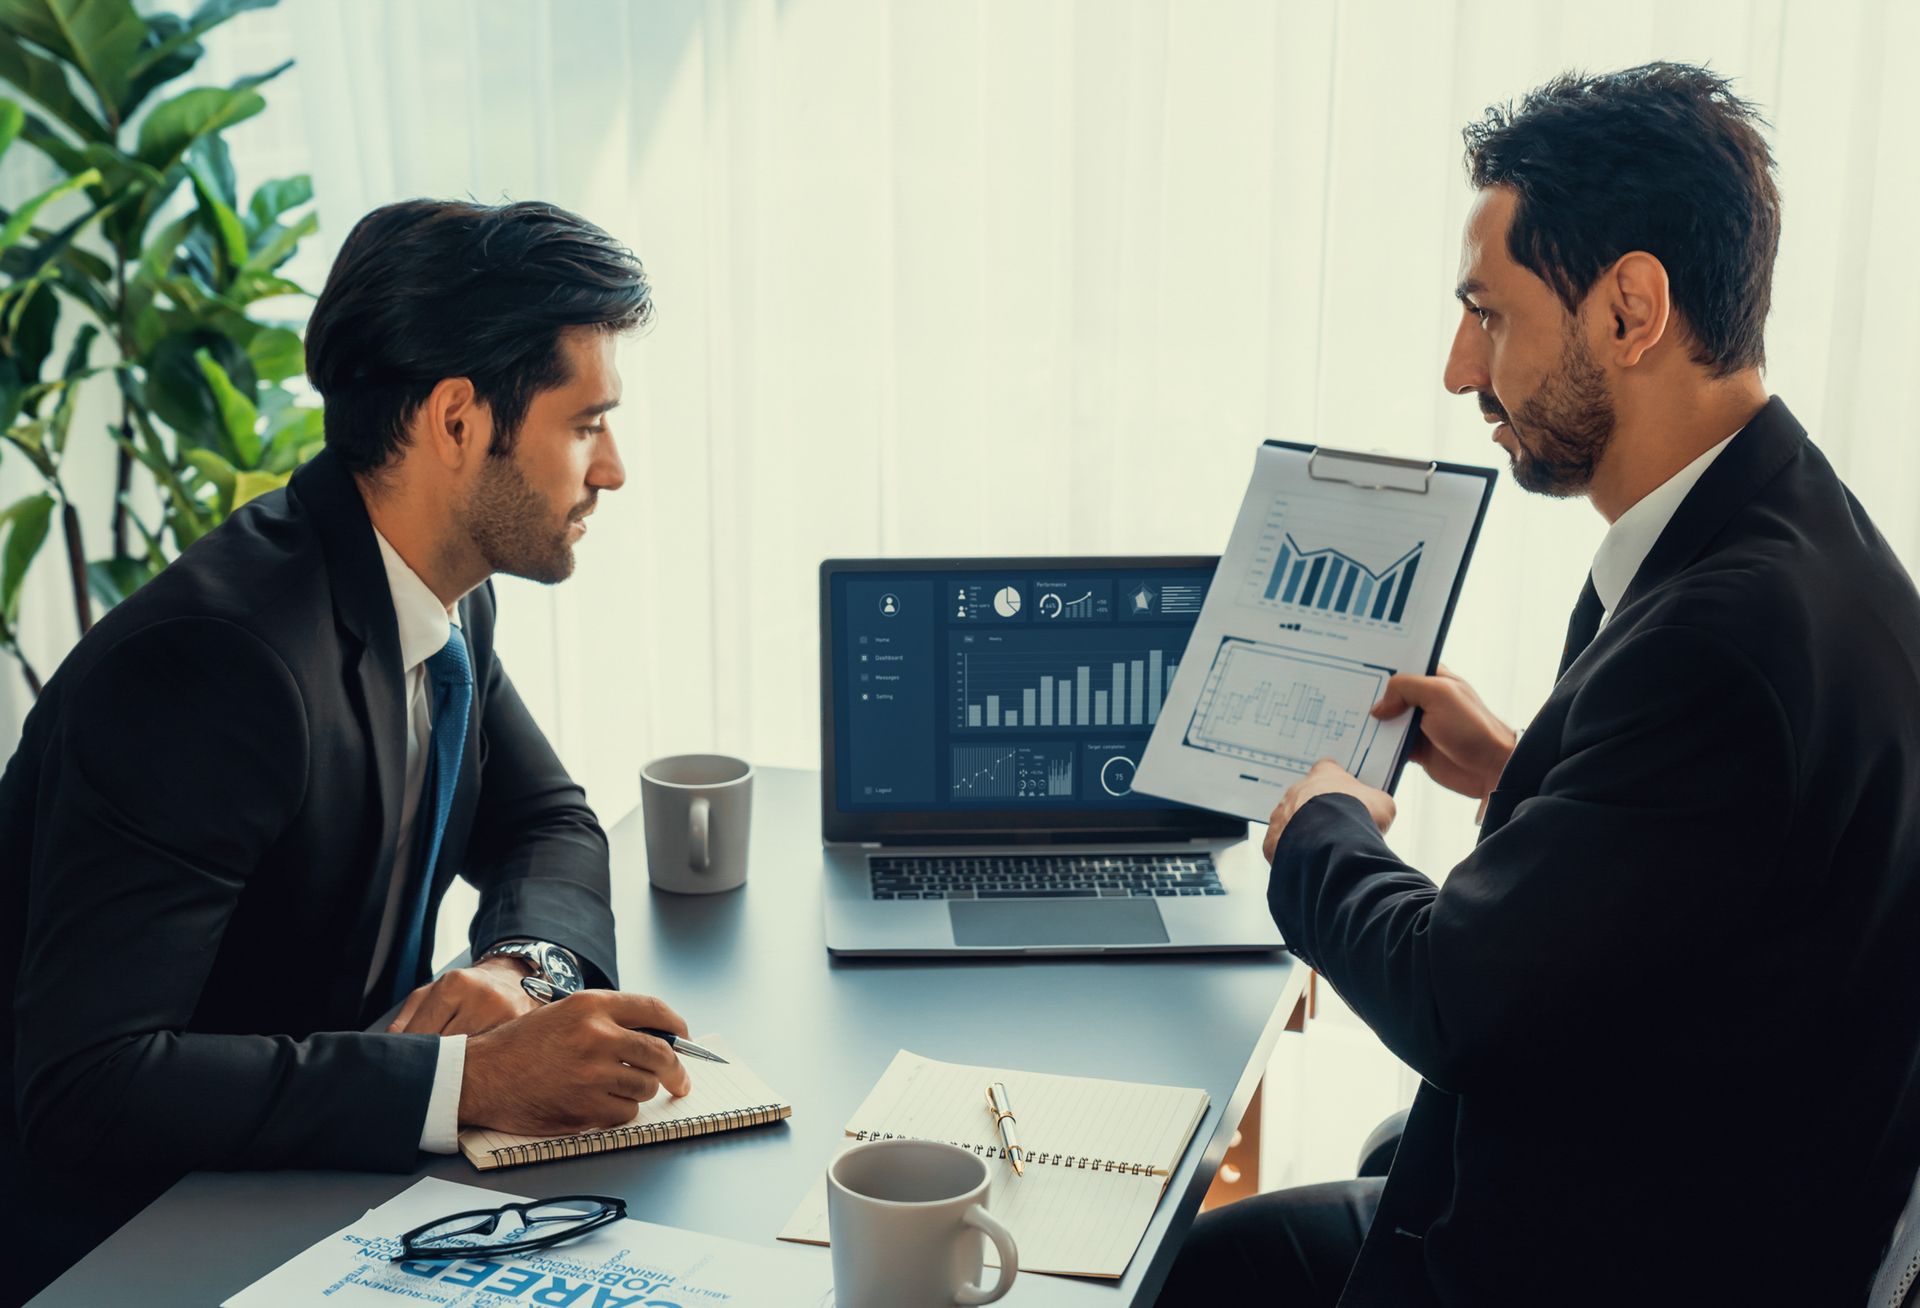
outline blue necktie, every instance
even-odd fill
[[[409,873],[409,890],[393,945],[394,957],[389,1005],[400,1002],[414,986],[425,941],[426,915],[437,858],[458,780],[468,727],[473,685],[469,656],[460,627],[452,626],[445,646],[425,661],[432,696],[430,749],[420,806],[415,818],[416,847]]]

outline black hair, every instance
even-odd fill
[[[1597,76],[1569,72],[1528,93],[1518,107],[1496,105],[1464,130],[1467,170],[1474,187],[1509,186],[1518,196],[1506,245],[1512,258],[1548,283],[1571,313],[1606,268],[1627,252],[1644,251],[1659,259],[1667,271],[1673,305],[1689,336],[1692,360],[1720,378],[1764,363],[1764,331],[1780,229],[1780,199],[1773,179],[1774,159],[1759,129],[1767,125],[1754,106],[1734,95],[1727,80],[1700,66],[1658,62]]]
[[[569,380],[559,340],[565,328],[630,331],[652,321],[651,292],[640,261],[600,227],[554,205],[526,202],[489,206],[454,201],[410,200],[377,208],[354,225],[333,265],[305,332],[307,375],[324,399],[325,442],[354,473],[378,471],[403,448],[411,418],[440,380],[467,377],[491,413],[494,456],[508,456],[534,396]]]

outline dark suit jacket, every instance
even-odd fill
[[[1489,801],[1478,845],[1439,888],[1396,858],[1352,797],[1320,797],[1303,806],[1278,843],[1269,901],[1280,929],[1424,1081],[1344,1305],[1746,1304],[1859,1305],[1920,1157],[1920,597],[1884,539],[1777,398],[1723,452],[1689,493],[1603,630],[1565,674],[1522,737]]]
[[[13,982],[11,1010],[0,1020],[0,1055],[12,1068],[0,1139],[0,1189],[13,1193],[19,1176],[52,1173],[144,1172],[153,1182],[193,1168],[324,1167],[400,1170],[414,1167],[435,1067],[435,1038],[362,1033],[373,1013],[362,997],[395,854],[405,760],[405,699],[394,610],[371,523],[352,479],[329,451],[295,473],[289,487],[248,504],[100,622],[69,655],[38,700],[0,786],[0,967]],[[494,599],[490,583],[460,602],[475,684],[466,750],[436,870],[428,921],[456,871],[482,892],[470,937],[476,949],[516,935],[551,940],[579,954],[592,984],[615,982],[607,839],[494,656]]]

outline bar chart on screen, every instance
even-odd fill
[[[1156,722],[1178,667],[1181,650],[1138,645],[1101,648],[958,649],[952,656],[953,729],[966,731],[1017,728],[1045,729],[1120,726],[1150,726]]]
[[[1442,520],[1420,513],[1399,514],[1392,519],[1393,539],[1382,539],[1379,522],[1331,505],[1295,504],[1278,497],[1271,503],[1242,585],[1240,602],[1248,607],[1385,627],[1403,626],[1418,584],[1427,541],[1436,539]]]
[[[1303,774],[1320,758],[1331,757],[1353,772],[1380,724],[1368,712],[1387,684],[1391,670],[1337,657],[1235,638],[1222,640],[1190,720],[1185,742],[1190,746]]]

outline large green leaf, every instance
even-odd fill
[[[160,86],[189,72],[204,54],[204,48],[186,32],[187,20],[170,13],[148,14],[148,32],[139,56],[135,59],[127,91],[120,105],[121,122],[131,121],[137,108]]]
[[[215,134],[202,137],[194,143],[187,155],[187,162],[191,171],[229,208],[238,209],[236,177],[228,146],[221,136]]]
[[[0,78],[10,83],[86,140],[103,141],[111,139],[112,132],[74,93],[64,66],[60,62],[34,52],[9,32],[0,31]]]
[[[26,385],[21,376],[18,365],[10,354],[0,352],[0,430],[9,429],[22,410]]]
[[[263,111],[266,101],[256,91],[200,87],[157,105],[141,124],[136,153],[141,160],[164,171],[174,165],[197,140],[210,133],[222,131]]]
[[[275,6],[279,0],[207,0],[192,16],[184,20],[168,15],[173,21],[167,25],[158,40],[151,41],[135,58],[130,71],[136,82],[151,75],[155,66],[168,60],[186,57],[187,68],[198,56],[197,38],[241,12]],[[157,15],[151,22],[160,31]],[[187,57],[189,47],[195,52]]]
[[[59,307],[52,289],[42,287],[29,294],[19,315],[18,324],[3,344],[17,366],[22,385],[31,385],[39,381],[45,361],[51,352],[58,316]]]
[[[235,491],[231,508],[236,509],[253,499],[286,485],[292,475],[287,472],[275,473],[256,471],[243,471],[237,474]]]
[[[262,234],[263,239],[245,263],[244,270],[251,272],[270,272],[285,264],[297,250],[299,242],[319,229],[319,214],[310,212],[291,227],[275,224]]]
[[[256,235],[264,231],[281,215],[312,200],[313,192],[310,175],[300,174],[289,178],[267,181],[256,189],[249,204],[247,216],[249,231]]]
[[[171,333],[157,343],[146,358],[146,381],[141,408],[150,411],[179,436],[182,448],[196,447],[211,448],[232,455],[222,414],[196,358],[197,351],[207,349],[243,395],[257,389],[257,379],[242,349],[224,336],[198,323],[186,329]]]
[[[0,254],[12,247],[28,232],[37,213],[48,204],[98,181],[99,173],[95,170],[89,170],[63,180],[19,207],[0,230]]]
[[[31,42],[75,66],[116,118],[127,91],[133,64],[148,35],[147,23],[136,13],[130,0],[0,0],[0,28]]]
[[[253,401],[236,387],[228,374],[208,350],[202,349],[194,355],[202,374],[215,399],[236,466],[243,470],[255,469],[259,464],[261,451],[258,430],[258,410]]]
[[[29,568],[47,536],[55,500],[50,493],[43,492],[22,499],[0,513],[0,529],[5,531],[5,541],[0,546],[0,612],[10,629],[17,624],[20,589]]]
[[[298,333],[290,329],[275,327],[262,329],[248,344],[246,350],[259,378],[264,382],[278,382],[302,374],[305,368],[303,343]]]
[[[50,441],[56,461],[63,457],[80,388],[77,382],[89,372],[91,348],[99,333],[98,328],[91,323],[81,326],[70,349],[63,372],[67,385],[63,388],[50,424]]]
[[[150,559],[117,558],[92,561],[88,565],[89,589],[102,612],[108,611],[131,595],[141,586],[159,574],[160,569]]]
[[[4,155],[6,151],[17,137],[25,123],[25,112],[18,102],[8,98],[0,97],[0,156]]]
[[[219,267],[226,270],[225,275],[216,275],[215,286],[221,286],[231,280],[232,272],[248,259],[247,235],[241,219],[229,205],[222,200],[199,168],[193,168],[192,173],[200,216],[222,257]]]

